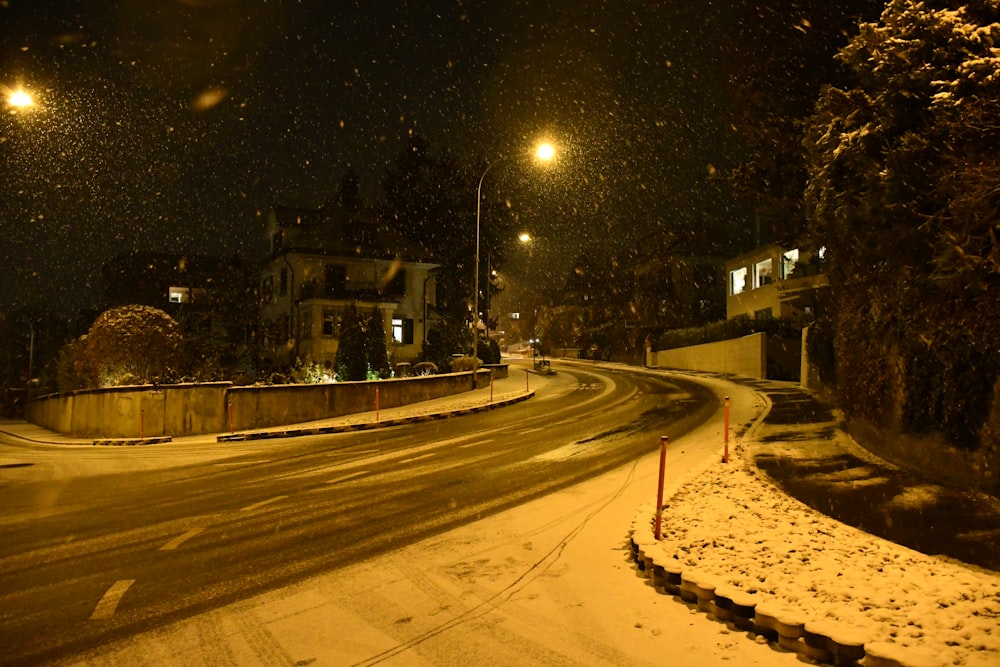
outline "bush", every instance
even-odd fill
[[[478,344],[478,356],[483,364],[499,364],[501,361],[501,353],[499,345],[496,340],[491,339],[487,340],[480,340]]]
[[[480,365],[480,361],[478,358],[474,358],[470,356],[464,356],[452,360],[451,367],[452,372],[457,372],[472,371],[478,369]]]

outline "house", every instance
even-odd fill
[[[815,253],[794,248],[788,249],[777,244],[770,244],[756,249],[726,262],[726,274],[728,278],[726,305],[727,320],[740,316],[749,316],[755,319],[767,319],[778,318],[794,322],[813,319],[821,305],[824,288],[828,286],[828,278],[823,272],[824,248]]]
[[[319,209],[276,207],[269,214],[267,222],[270,252],[261,272],[260,286],[262,335],[262,367],[277,368],[293,365],[298,361],[313,361],[332,369],[338,345],[341,319],[346,309],[353,304],[366,318],[375,308],[381,313],[392,363],[411,361],[421,353],[430,318],[434,317],[435,292],[434,271],[439,265],[420,260],[420,250],[392,231],[379,225],[375,212],[330,203]]]

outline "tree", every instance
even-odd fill
[[[354,304],[350,304],[344,312],[335,359],[335,364],[338,381],[363,381],[367,379],[368,363],[366,346],[365,323]]]
[[[177,378],[180,373],[182,339],[178,325],[163,310],[141,305],[128,305],[106,310],[95,321],[78,348],[75,362],[75,378],[83,387],[99,387],[167,381]]]
[[[844,76],[834,57],[863,19],[875,19],[883,6],[883,0],[818,0],[790,3],[785,0],[758,0],[737,4],[733,47],[740,66],[731,77],[737,104],[734,123],[745,152],[731,178],[736,191],[752,203],[755,217],[754,245],[775,240],[786,243],[796,243],[807,226],[802,197],[806,175],[802,122],[811,114],[822,85],[840,82]]]
[[[392,376],[392,369],[390,364],[386,342],[386,337],[382,313],[376,305],[372,310],[365,327],[365,354],[369,372],[384,380]]]
[[[905,431],[945,433],[955,445],[976,448],[1000,368],[1000,266],[997,248],[1000,199],[995,179],[1000,170],[996,148],[1000,143],[1000,80],[1000,61],[993,46],[1000,38],[1000,4],[992,0],[969,3],[891,0],[878,23],[867,23],[838,56],[853,75],[852,86],[825,88],[807,127],[808,174],[805,202],[813,220],[811,232],[814,245],[825,245],[833,300],[832,320],[840,391],[848,409],[884,425],[889,414]]]

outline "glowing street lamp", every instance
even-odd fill
[[[29,93],[22,88],[17,89],[9,92],[7,99],[8,106],[15,110],[21,110],[33,107],[35,104],[34,100],[30,93]]]
[[[479,312],[478,308],[479,298],[480,235],[482,191],[483,182],[493,166],[511,159],[512,155],[500,158],[489,164],[483,172],[478,184],[477,193],[476,224],[476,233],[474,291],[474,300],[473,321],[474,335],[472,351],[472,357],[476,358],[478,354],[479,328]],[[537,145],[534,154],[535,159],[541,162],[548,162],[555,158],[555,147],[550,143],[544,142]],[[475,374],[472,381],[475,382]]]

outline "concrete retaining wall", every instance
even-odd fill
[[[648,353],[649,365],[655,367],[723,373],[739,375],[756,378],[765,378],[767,365],[767,342],[765,333],[756,333],[736,339]]]
[[[286,425],[374,410],[377,391],[379,408],[384,409],[461,393],[472,389],[472,372],[465,372],[368,382],[347,382],[331,384],[235,387],[228,383],[120,387],[59,394],[34,399],[29,406],[28,421],[53,431],[79,437],[126,438],[194,435]],[[489,386],[491,370],[480,369],[475,375],[476,387]]]

